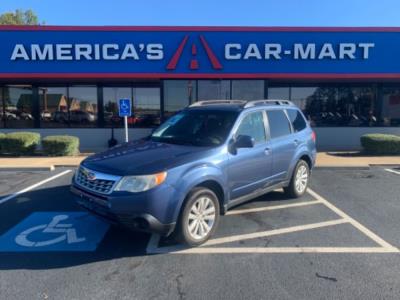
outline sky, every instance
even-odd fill
[[[68,0],[0,0],[0,13],[22,9],[33,9],[40,19],[48,25],[170,25],[259,26],[400,26],[400,0],[394,0],[239,0],[200,0],[196,1],[186,0]]]

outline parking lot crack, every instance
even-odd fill
[[[319,278],[327,280],[334,282],[337,282],[338,281],[337,278],[333,277],[331,277],[320,275],[317,271],[315,274],[317,278]]]
[[[183,275],[181,274],[179,274],[175,279],[177,287],[177,291],[179,296],[179,299],[185,299],[185,295],[187,295],[183,292],[182,285],[182,281]]]

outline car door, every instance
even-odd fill
[[[233,140],[240,135],[249,135],[254,139],[255,145],[251,148],[239,148],[234,151],[230,151],[229,156],[228,179],[231,199],[236,199],[249,194],[268,185],[268,179],[271,174],[272,158],[268,146],[266,128],[266,117],[264,111],[260,110],[259,111],[251,112],[243,116],[243,117],[234,131]]]
[[[270,144],[272,155],[272,176],[271,180],[273,184],[286,180],[291,162],[296,150],[298,141],[297,141],[292,133],[292,128],[286,113],[283,109],[271,109],[267,111],[268,127],[271,140],[271,144]]]

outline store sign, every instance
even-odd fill
[[[3,42],[0,51],[0,74],[12,74],[62,74],[79,76],[86,74],[119,74],[126,77],[199,77],[207,75],[216,77],[226,75],[246,78],[287,74],[371,74],[400,73],[400,60],[396,58],[400,50],[400,32],[391,31],[385,32],[338,30],[283,30],[259,29],[254,31],[237,29],[195,28],[190,31],[183,28],[156,28],[152,31],[138,28],[120,30],[116,29],[84,29],[65,28],[46,30],[46,26],[36,30],[5,30],[0,28],[0,37]]]

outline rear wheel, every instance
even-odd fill
[[[310,175],[310,170],[308,164],[304,160],[300,160],[297,164],[292,175],[292,177],[288,187],[284,188],[285,193],[289,196],[293,198],[297,198],[300,197],[305,194],[306,191],[308,186]]]
[[[192,190],[186,201],[178,223],[176,235],[179,241],[191,246],[197,246],[207,241],[214,232],[217,226],[219,219],[219,204],[218,199],[214,192],[206,188],[200,187]]]

